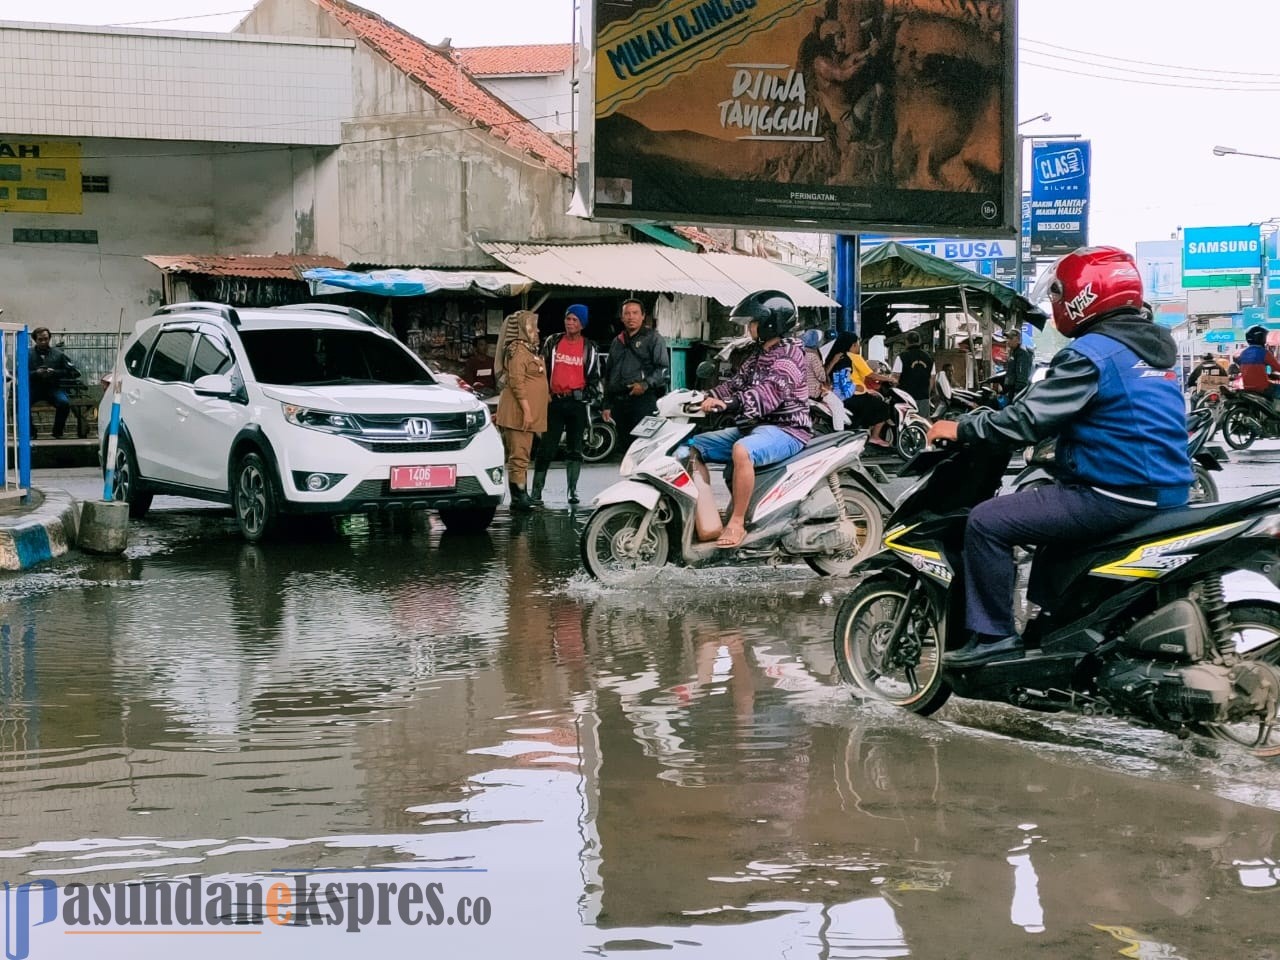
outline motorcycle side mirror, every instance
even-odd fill
[[[712,379],[716,377],[718,372],[718,367],[713,361],[705,360],[696,367],[695,375],[698,380]]]

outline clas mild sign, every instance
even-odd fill
[[[1259,225],[1188,228],[1183,230],[1182,262],[1184,287],[1249,286],[1262,270],[1263,247]]]
[[[0,212],[53,213],[82,214],[81,150],[79,142],[41,142],[0,140]]]

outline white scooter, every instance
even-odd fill
[[[592,577],[610,585],[640,585],[651,581],[668,562],[690,567],[765,561],[773,564],[802,559],[822,575],[845,576],[880,547],[884,516],[893,508],[860,464],[866,434],[839,432],[815,438],[794,457],[757,470],[746,520],[746,536],[738,546],[726,548],[698,540],[694,529],[699,486],[688,468],[687,439],[701,413],[702,392],[685,390],[670,392],[658,401],[659,415],[645,418],[633,431],[634,441],[621,462],[622,479],[601,493],[593,503],[594,510],[580,539],[583,562]]]

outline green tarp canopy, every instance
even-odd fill
[[[970,315],[981,316],[990,305],[993,322],[1006,329],[1027,321],[1042,330],[1047,319],[1045,314],[1012,289],[992,279],[912,247],[888,241],[871,249],[861,257],[861,298],[863,337],[867,338],[881,334],[893,335],[899,331],[893,317],[900,313],[961,312],[967,308]]]

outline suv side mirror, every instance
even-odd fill
[[[192,385],[195,393],[199,396],[214,397],[239,402],[243,402],[241,389],[236,384],[230,376],[219,374],[212,374],[198,378]]]

